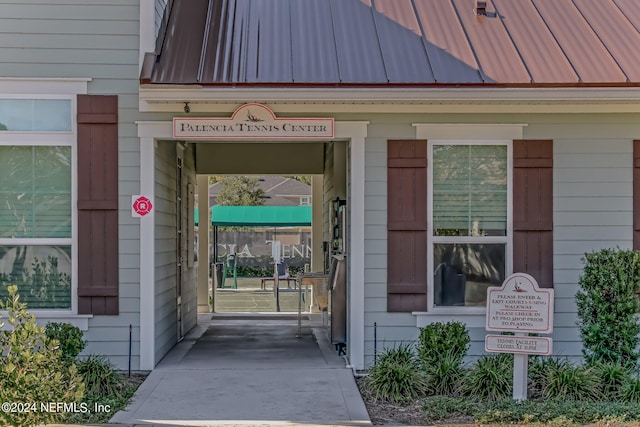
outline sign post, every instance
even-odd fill
[[[514,353],[513,398],[519,401],[527,399],[527,384],[528,354],[540,354],[547,355],[552,353],[552,338],[532,337],[528,336],[529,333],[549,334],[553,331],[554,293],[553,289],[540,289],[535,279],[530,275],[523,273],[515,273],[507,278],[501,287],[491,287],[487,289],[487,306],[486,331],[512,332],[516,335],[486,335],[485,340],[485,350],[491,352]]]

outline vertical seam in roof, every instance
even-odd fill
[[[220,35],[224,30],[224,52],[221,54],[224,56],[222,66],[222,75],[219,80],[226,81],[233,80],[231,73],[231,68],[229,64],[232,60],[232,52],[233,48],[231,45],[233,42],[233,35],[235,32],[236,21],[235,17],[237,8],[235,1],[233,4],[233,10],[231,10],[231,0],[228,0],[223,3],[223,10],[221,16],[225,16],[227,21],[224,25],[220,25]],[[224,4],[229,5],[229,7],[225,8]],[[229,9],[226,13],[224,9]],[[216,73],[218,69],[216,65]]]
[[[196,79],[196,81],[200,83],[202,79],[204,71],[204,65],[207,57],[208,37],[211,25],[212,13],[213,6],[212,4],[212,0],[208,0],[207,12],[206,21],[204,29],[202,38],[201,51]]]
[[[460,14],[453,0],[449,0],[458,19],[458,22],[463,31],[469,47],[473,55],[476,62],[478,68],[477,70],[483,83],[487,83],[486,75],[482,69],[481,63],[472,44],[465,26],[461,19]]]
[[[631,82],[629,78],[620,64],[609,49],[606,43],[602,39],[598,33],[586,17],[581,11],[577,5],[576,6],[575,0],[571,0],[571,4],[573,4],[577,11],[595,35],[602,45],[606,51],[607,51],[611,58],[625,77],[627,82]]]
[[[432,75],[435,83],[437,83],[436,73],[433,67],[431,58],[429,57],[429,53],[427,47],[426,35],[423,26],[422,21],[419,17],[415,4],[415,0],[410,0],[416,20],[420,29],[421,35],[421,40],[429,66]]]
[[[517,54],[520,59],[523,66],[527,72],[530,78],[530,83],[534,83],[533,75],[532,74],[518,47],[516,43],[503,20],[498,8],[492,0],[490,0],[495,10],[496,17],[500,22],[513,46]]]
[[[375,8],[375,0],[371,0],[371,7],[370,9],[373,22],[374,29],[376,34],[376,38],[381,59],[387,82],[390,82],[389,75],[387,68],[385,59],[381,44],[379,32],[377,25],[376,17],[377,11]]]
[[[162,42],[159,47],[157,42],[154,50],[156,50],[155,55],[160,56],[163,52],[167,34],[167,31],[175,3],[174,1],[170,1],[166,7],[164,13],[167,15],[166,20],[164,18],[160,29],[162,33]],[[158,40],[160,35],[158,34]]]
[[[580,84],[584,81],[581,76],[568,56],[563,47],[558,40],[556,36],[549,26],[549,25],[535,3],[535,0],[530,0],[531,4],[536,11],[540,17],[545,26],[556,43],[558,47],[564,56],[567,62],[577,77]]]
[[[294,63],[293,52],[294,51],[293,46],[293,30],[292,32],[293,22],[292,10],[291,1],[286,4],[288,5],[289,25],[289,33],[290,67],[291,83],[295,83]]]
[[[630,24],[633,27],[640,33],[640,28],[635,25],[634,24],[629,17],[629,16],[626,15],[623,10],[618,3],[618,0],[613,0],[613,3],[616,7]]]
[[[327,0],[329,7],[329,13],[332,31],[333,42],[335,55],[336,65],[338,76],[339,82],[343,82],[342,77],[338,51],[336,33],[335,35],[336,29],[335,31],[334,17],[331,0]]]

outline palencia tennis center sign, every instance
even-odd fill
[[[215,118],[201,117],[195,118],[185,117],[173,118],[173,137],[179,139],[306,139],[329,139],[334,137],[334,118],[279,118],[265,105],[253,103],[243,105],[236,110],[230,118]]]

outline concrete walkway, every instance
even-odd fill
[[[195,426],[218,425],[370,425],[369,418],[350,369],[346,368],[344,359],[338,356],[328,341],[325,330],[318,322],[304,321],[300,339],[296,337],[298,330],[296,317],[280,315],[265,316],[245,315],[214,315],[200,315],[198,326],[162,360],[136,392],[132,403],[127,409],[116,414],[110,422],[128,425]]]

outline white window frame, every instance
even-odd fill
[[[0,146],[71,146],[71,216],[72,226],[70,238],[0,238],[0,245],[14,244],[52,246],[58,246],[63,245],[71,247],[71,307],[67,309],[35,309],[29,310],[35,315],[40,323],[51,321],[69,322],[84,330],[88,330],[88,319],[92,315],[78,315],[78,298],[77,294],[78,274],[77,180],[77,94],[87,94],[87,84],[90,79],[77,78],[73,79],[1,78],[0,79],[0,99],[50,99],[69,100],[71,104],[70,117],[71,126],[69,131],[0,131]]]
[[[300,199],[300,205],[303,206],[307,206],[311,205],[311,197],[309,196],[301,196]]]
[[[512,222],[513,210],[512,190],[513,180],[513,140],[494,139],[474,140],[436,139],[428,141],[428,162],[427,166],[428,186],[427,208],[428,222],[427,245],[427,284],[428,314],[452,315],[461,314],[474,315],[472,314],[482,315],[486,314],[486,307],[444,306],[434,306],[434,276],[433,245],[437,243],[505,243],[505,278],[512,273],[513,265],[513,226]],[[507,147],[507,225],[506,236],[468,236],[454,237],[433,235],[433,148],[437,145],[503,145]]]

